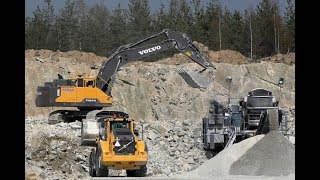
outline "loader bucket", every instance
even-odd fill
[[[194,88],[207,88],[212,82],[213,81],[209,80],[203,75],[193,71],[190,71],[182,69],[176,69],[177,73],[185,80],[187,84]]]

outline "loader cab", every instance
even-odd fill
[[[103,111],[106,113],[100,114],[106,118],[105,120],[107,129],[110,129],[110,133],[111,132],[116,128],[128,129],[131,131],[133,131],[133,119],[130,119],[128,114],[123,112],[115,111]]]
[[[116,128],[118,128],[129,129],[130,131],[130,124],[132,124],[128,121],[111,121],[110,123],[111,129],[110,127],[111,131]]]

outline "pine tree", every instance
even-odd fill
[[[34,45],[32,43],[34,42],[31,35],[32,34],[31,23],[31,19],[30,17],[26,17],[25,20],[25,49],[32,49],[30,48]]]
[[[201,0],[192,0],[191,3],[192,4],[193,18],[191,27],[192,31],[190,32],[190,36],[196,41],[201,42],[205,42],[202,40],[206,39],[204,36],[205,32],[205,28],[206,22],[204,22],[204,11],[203,7],[200,7]]]
[[[80,50],[81,52],[83,49],[83,44],[85,37],[85,22],[88,15],[87,10],[88,12],[87,7],[84,1],[85,0],[77,0],[75,3],[75,7],[77,22],[77,30],[76,28],[77,34],[77,41],[78,43],[76,49]]]
[[[129,28],[130,28],[128,32],[129,34],[128,38],[130,42],[134,42],[137,40],[147,36],[150,35],[151,31],[151,17],[150,12],[149,1],[147,0],[129,0],[129,5],[128,3],[129,9]]]
[[[120,8],[120,3],[119,3],[112,12],[110,24],[110,34],[113,36],[111,36],[109,41],[110,41],[111,50],[112,52],[116,50],[119,46],[127,44],[127,32],[129,28],[127,26],[127,22],[125,12],[125,10]],[[110,51],[109,55],[111,53]]]
[[[274,11],[272,3],[268,0],[262,0],[258,5],[256,9],[256,17],[255,21],[253,25],[254,29],[253,32],[255,36],[254,41],[255,46],[258,57],[263,57],[270,56],[274,54],[275,54],[275,45],[274,36],[275,38],[274,31]]]
[[[185,0],[180,0],[178,6],[179,6],[179,10],[177,16],[176,23],[177,21],[177,30],[181,32],[183,32],[187,34],[191,34],[192,29],[191,28],[193,19],[192,17],[191,8],[189,6],[187,1]]]
[[[33,13],[33,17],[29,22],[29,26],[27,26],[27,32],[29,32],[27,41],[28,40],[32,41],[29,43],[27,43],[31,46],[28,48],[37,49],[43,49],[47,48],[46,45],[46,37],[47,33],[45,25],[44,17],[44,13],[40,8],[38,5]]]
[[[68,51],[77,49],[78,40],[77,37],[77,21],[75,7],[75,2],[70,0],[65,1],[65,6],[64,8],[60,10],[60,14],[57,18],[56,27],[58,43],[58,49],[61,51]]]
[[[176,30],[178,29],[177,23],[178,15],[179,11],[178,0],[170,0],[169,7],[168,16],[167,14],[168,25],[169,29]]]
[[[89,52],[93,52],[98,55],[105,56],[109,55],[111,47],[109,42],[111,37],[110,32],[110,17],[111,15],[107,7],[101,2],[100,3],[95,5],[91,8],[89,10],[88,15],[84,23],[85,25],[85,36],[83,42],[83,50]]]
[[[51,0],[44,0],[45,4],[45,6],[43,10],[44,16],[45,31],[46,31],[45,42],[46,49],[51,49],[51,50],[55,49],[55,35],[53,29],[55,16],[54,15],[54,8],[52,4]]]
[[[154,31],[159,32],[163,30],[164,29],[168,29],[169,25],[168,27],[168,22],[167,15],[164,9],[164,5],[161,1],[160,6],[159,10],[156,12],[156,16],[154,18]]]
[[[294,51],[295,51],[295,1],[293,0],[287,0],[288,5],[287,5],[285,14],[284,19],[284,26],[285,31],[284,38],[285,47],[287,52]]]
[[[253,9],[249,8],[250,9],[246,9],[244,13],[243,25],[243,29],[241,37],[241,45],[242,47],[239,52],[248,57],[252,60],[253,60],[253,29],[252,25],[255,17],[255,13]]]
[[[222,27],[223,31],[222,36],[224,40],[223,41],[223,48],[221,49],[231,49],[229,50],[239,51],[243,50],[242,42],[241,42],[243,31],[243,21],[241,13],[238,11],[237,10],[232,13],[231,14],[230,10],[226,9],[223,18],[223,23]]]
[[[208,4],[207,3],[207,8],[205,14],[205,18],[204,18],[208,25],[208,28],[206,32],[207,40],[206,42],[211,50],[219,50],[220,48],[220,39],[221,39],[219,35],[219,22],[221,19],[222,12],[221,7],[219,0],[210,0]]]

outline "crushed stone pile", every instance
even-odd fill
[[[201,165],[197,168],[189,172],[177,176],[175,177],[190,178],[198,178],[221,177],[239,178],[241,179],[252,178],[256,176],[260,178],[279,177],[289,179],[295,176],[295,146],[285,137],[279,131],[272,131],[265,135],[258,135],[247,139],[233,145],[225,149],[212,158]]]
[[[263,175],[274,176],[286,176],[295,173],[295,146],[284,136],[280,132],[276,131],[271,131],[251,148],[235,162],[231,166],[230,170],[230,174],[235,175],[244,175],[259,176]]]
[[[179,177],[202,178],[218,176],[224,176],[229,175],[230,166],[236,161],[249,149],[256,143],[264,137],[264,135],[258,135],[253,137],[252,137],[235,144],[234,144],[227,148],[222,151],[215,156],[198,167],[198,168],[184,174],[176,176]]]

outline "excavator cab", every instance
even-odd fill
[[[94,88],[95,86],[96,81],[95,78],[84,78],[80,77],[75,79],[69,79],[72,80],[74,85],[77,87],[89,87]]]

